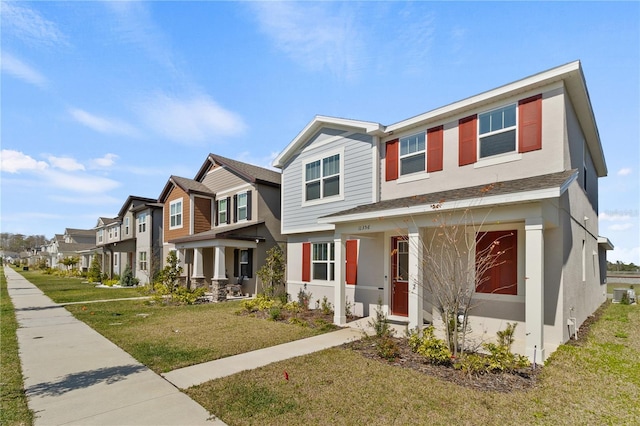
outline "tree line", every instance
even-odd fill
[[[18,252],[17,253],[39,247],[50,242],[44,235],[27,235],[16,233],[18,234],[3,232],[0,235],[0,249],[7,251]]]

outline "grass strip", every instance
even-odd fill
[[[111,301],[109,302],[67,306],[66,308],[77,318],[83,321],[129,353],[136,359],[158,373],[251,351],[321,334],[322,330],[250,317],[235,315],[240,308],[239,302],[212,303],[187,306],[163,306],[147,301]]]
[[[27,399],[25,394],[16,333],[18,326],[15,316],[14,307],[8,294],[6,280],[3,267],[0,265],[0,346],[2,350],[0,368],[0,425],[33,425],[33,412],[28,408]]]
[[[640,336],[640,307],[610,304],[601,318],[592,328],[587,341],[579,345],[562,345],[548,361],[536,387],[527,391],[505,393],[481,391],[457,385],[415,371],[368,359],[351,350],[336,348],[281,362],[190,388],[186,392],[204,407],[230,425],[374,424],[378,425],[417,424],[445,425],[452,424],[635,424],[640,417]]]
[[[25,278],[35,285],[56,303],[65,303],[113,299],[117,299],[142,296],[142,288],[98,288],[95,284],[86,282],[86,279],[80,278],[63,277],[45,274],[40,271],[28,271],[18,270]]]

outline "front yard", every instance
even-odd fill
[[[611,304],[591,330],[588,338],[578,345],[562,345],[544,367],[533,388],[509,392],[483,391],[460,385],[386,362],[363,357],[358,351],[337,348],[281,362],[190,388],[186,392],[202,405],[230,425],[258,424],[264,425],[301,424],[466,424],[636,424],[640,416],[640,311],[637,306]]]

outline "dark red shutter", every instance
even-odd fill
[[[398,177],[398,158],[399,140],[395,139],[386,143],[385,167],[386,169],[386,181],[396,180]]]
[[[239,195],[235,194],[233,196],[233,221],[235,224],[238,220],[238,214],[237,216],[238,208],[238,196]]]
[[[358,240],[346,240],[346,284],[357,284],[357,274],[358,258],[357,254],[358,244]]]
[[[521,153],[542,149],[542,138],[541,134],[542,128],[542,95],[537,95],[526,99],[520,100],[518,104],[518,112],[519,120],[518,127],[519,131],[518,135],[519,145],[518,151]]]
[[[229,224],[231,223],[231,197],[227,197],[226,206],[226,211],[227,209],[226,216],[226,223]]]
[[[507,231],[495,231],[478,234],[476,245],[476,265],[480,262],[479,256],[485,253],[488,255],[487,251],[496,240],[500,243],[491,248],[491,254],[495,254],[497,251],[504,252],[493,261],[494,266],[485,271],[482,281],[476,289],[477,292],[482,293],[517,295],[517,231],[513,230]]]
[[[439,126],[434,128],[427,130],[427,172],[443,171],[443,126]]]
[[[252,192],[253,191],[249,190],[247,192],[247,217],[246,215],[247,220],[251,220],[252,218]]]
[[[306,242],[302,244],[302,282],[311,282],[311,243]]]
[[[477,145],[477,115],[473,115],[459,120],[459,166],[462,166],[475,163],[477,155],[476,153]]]

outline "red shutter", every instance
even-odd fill
[[[521,153],[542,149],[542,138],[541,134],[542,128],[542,95],[537,95],[526,99],[520,100],[518,104],[518,112],[519,120],[518,127],[519,131],[518,135],[519,145],[518,151]]]
[[[459,120],[459,166],[462,166],[475,163],[477,155],[476,153],[477,145],[477,115],[473,115]]]
[[[439,126],[434,128],[427,130],[427,172],[443,171],[443,126]]]
[[[302,244],[302,282],[311,282],[311,273],[310,275],[311,269],[311,243],[307,242]]]
[[[386,154],[385,159],[386,177],[386,181],[396,180],[398,177],[398,156],[399,140],[395,139],[386,143]]]
[[[346,240],[346,284],[357,284],[357,273],[358,259],[357,255],[358,245],[358,240]]]
[[[495,231],[478,234],[476,242],[476,263],[480,254],[487,251],[496,240],[500,243],[492,248],[490,253],[494,254],[498,251],[504,252],[492,262],[496,265],[485,271],[482,283],[477,286],[476,291],[480,293],[500,294],[517,295],[517,230],[511,230],[507,231]]]

